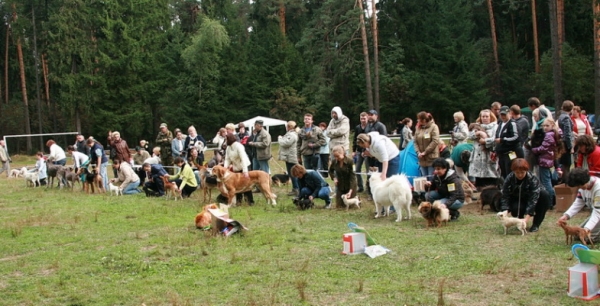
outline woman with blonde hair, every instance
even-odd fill
[[[554,199],[555,195],[551,180],[552,176],[552,172],[551,168],[554,167],[555,160],[563,153],[561,137],[558,130],[558,127],[552,118],[546,118],[543,122],[541,126],[545,134],[544,135],[543,141],[539,146],[530,148],[531,150],[537,157],[540,184],[545,188],[549,195],[551,200],[550,203],[553,208],[555,201]]]
[[[469,134],[468,127],[467,123],[465,122],[464,115],[461,111],[459,111],[455,113],[454,112],[453,117],[455,122],[455,126],[451,132],[452,139],[450,144],[453,146],[467,142],[468,134]]]
[[[286,125],[287,131],[285,135],[278,137],[279,149],[279,160],[285,161],[287,174],[289,175],[293,166],[298,163],[297,154],[297,149],[298,135],[296,131],[296,125],[295,121],[288,121]],[[290,178],[292,182],[292,190],[287,194],[289,195],[298,196],[299,192],[298,179],[292,176]]]
[[[332,149],[333,161],[329,169],[329,175],[333,180],[336,187],[335,202],[336,208],[340,208],[345,206],[341,197],[344,194],[352,193],[349,198],[354,198],[357,194],[357,180],[354,168],[353,158],[347,156],[343,147],[338,145]]]

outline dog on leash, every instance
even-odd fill
[[[92,171],[90,171],[85,167],[81,167],[78,171],[77,175],[83,175],[84,177],[83,187],[85,192],[89,194],[94,193],[96,188],[98,189],[98,193],[103,192],[101,193],[106,193],[103,183],[103,179],[101,175],[97,172],[95,167],[92,168]]]
[[[32,187],[41,186],[40,184],[39,177],[39,170],[36,169],[34,172],[27,172],[24,174],[24,178],[26,183],[26,186],[29,187],[31,182],[32,186]]]
[[[429,202],[425,201],[420,203],[418,210],[419,212],[426,221],[426,228],[434,225],[437,227],[441,227],[442,223],[446,225],[450,218],[449,210],[439,201],[434,201],[433,204]]]
[[[218,183],[218,187],[220,190],[222,195],[228,197],[228,205],[231,205],[235,199],[235,194],[250,191],[256,185],[266,198],[268,203],[274,206],[276,205],[276,200],[277,196],[271,191],[271,185],[270,187],[271,180],[269,174],[263,171],[248,171],[248,179],[243,175],[245,174],[232,172],[222,166],[216,166],[212,169],[212,173],[216,175]]]
[[[212,176],[209,169],[205,166],[201,166],[199,167],[198,167],[200,179],[201,181],[201,188],[203,191],[203,203],[207,203],[207,194],[210,201],[211,198],[212,200],[212,189],[218,188],[217,187],[218,183],[216,177],[217,176]]]
[[[114,192],[115,197],[116,196],[122,195],[122,191],[119,186],[114,185],[112,182],[108,184],[108,191],[109,191],[111,196],[112,196]]]
[[[50,160],[47,160],[47,171],[48,181],[47,188],[52,187],[54,183],[54,178],[57,178],[58,182],[58,186],[60,189],[63,185],[63,180],[65,172],[65,167],[61,165],[57,165],[53,164]]]
[[[508,228],[513,227],[513,226],[520,230],[523,236],[527,231],[526,229],[527,225],[524,219],[520,219],[512,217],[509,217],[508,212],[509,211],[503,211],[497,213],[498,218],[500,219],[502,224],[504,228],[504,235],[508,234],[507,233]]]
[[[276,186],[281,187],[282,185],[286,185],[288,184],[290,180],[290,176],[285,172],[282,174],[275,174],[271,177],[273,184],[278,185]]]
[[[79,183],[81,185],[80,177],[79,177],[77,173],[75,173],[71,167],[67,167],[65,170],[65,175],[64,175],[68,185],[70,185],[70,186],[73,191],[75,183]]]
[[[183,200],[182,194],[180,193],[176,184],[172,182],[170,182],[166,176],[159,177],[163,180],[165,192],[166,192],[166,199],[173,197],[176,201],[179,197]]]
[[[12,169],[10,173],[9,178],[15,178],[24,177],[25,173],[27,173],[27,168],[25,167],[20,168],[22,169]]]
[[[340,195],[346,207],[346,211],[348,211],[349,207],[353,205],[360,209],[360,204],[361,202],[359,197],[358,194],[353,198],[350,198],[353,190],[351,189],[348,193]]]
[[[294,197],[292,201],[300,210],[305,210],[310,209],[314,207],[314,201],[307,198],[302,198]]]
[[[377,172],[377,168],[375,167],[370,169],[370,177],[369,181],[372,193],[372,197],[375,204],[376,212],[375,218],[380,218],[380,205],[385,208],[384,216],[389,215],[390,206],[394,205],[397,215],[396,222],[400,222],[403,218],[402,212],[403,208],[407,213],[407,219],[411,218],[410,206],[412,202],[412,192],[410,184],[407,178],[404,174],[394,175],[388,178],[384,181],[381,180],[381,173]]]
[[[587,229],[576,226],[568,226],[566,221],[560,220],[557,224],[564,230],[566,238],[566,244],[568,245],[573,242],[574,237],[577,236],[584,245],[587,245],[586,239],[591,242],[592,248],[594,248],[594,244],[591,236],[591,232]]]
[[[480,195],[479,200],[481,204],[481,210],[482,212],[485,205],[489,205],[491,210],[498,213],[501,209],[501,200],[502,194],[499,188],[494,185],[489,185],[491,186],[486,186],[482,188]]]

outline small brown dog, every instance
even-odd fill
[[[566,238],[566,244],[568,245],[573,242],[574,236],[578,236],[581,241],[584,245],[587,245],[586,238],[590,241],[593,249],[594,245],[591,236],[591,232],[587,229],[576,226],[568,226],[566,221],[561,220],[558,221],[558,225],[563,228]]]
[[[174,183],[169,181],[169,179],[165,176],[161,176],[162,181],[163,180],[165,192],[166,192],[166,199],[168,199],[172,197],[176,200],[179,198],[183,199],[182,195],[178,189],[177,185]]]
[[[201,212],[196,216],[195,221],[196,227],[200,229],[208,229],[207,227],[211,225],[212,217],[211,213],[207,210],[210,209],[216,209],[219,207],[215,204],[204,205],[202,212]]]

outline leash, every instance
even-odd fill
[[[286,173],[289,175],[291,174],[287,173],[287,171],[286,169],[283,169],[283,167],[281,167],[277,161],[276,162],[272,156],[271,159],[273,159],[275,164],[276,164],[279,169],[285,173]]]

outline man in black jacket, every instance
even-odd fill
[[[360,123],[354,128],[353,151],[353,157],[355,164],[355,169],[357,180],[358,192],[360,193],[364,191],[364,187],[362,174],[358,174],[362,172],[363,164],[365,165],[365,172],[368,172],[368,165],[365,161],[365,159],[362,155],[365,149],[357,145],[357,137],[361,134],[366,133],[366,129],[368,124],[368,115],[365,111],[360,114]]]
[[[562,132],[562,139],[565,151],[558,160],[560,166],[562,170],[562,180],[565,184],[568,183],[569,172],[573,162],[572,163],[573,146],[575,138],[573,131],[573,127],[572,122],[570,118],[570,113],[575,104],[571,101],[567,100],[563,102],[560,113],[557,120],[558,125]],[[594,126],[594,132],[596,129]]]
[[[500,112],[501,123],[496,130],[495,141],[495,148],[502,177],[505,178],[511,170],[511,161],[517,157],[516,153],[520,144],[518,131],[516,123],[510,118],[509,109],[507,106],[502,106]]]
[[[457,220],[460,215],[459,210],[464,204],[465,197],[461,179],[457,175],[454,170],[450,169],[449,163],[443,158],[438,158],[433,161],[432,166],[434,169],[434,176],[431,182],[426,182],[425,184],[430,187],[430,191],[426,193],[426,197],[427,201],[432,202],[439,199],[449,210],[451,217],[451,221]]]

